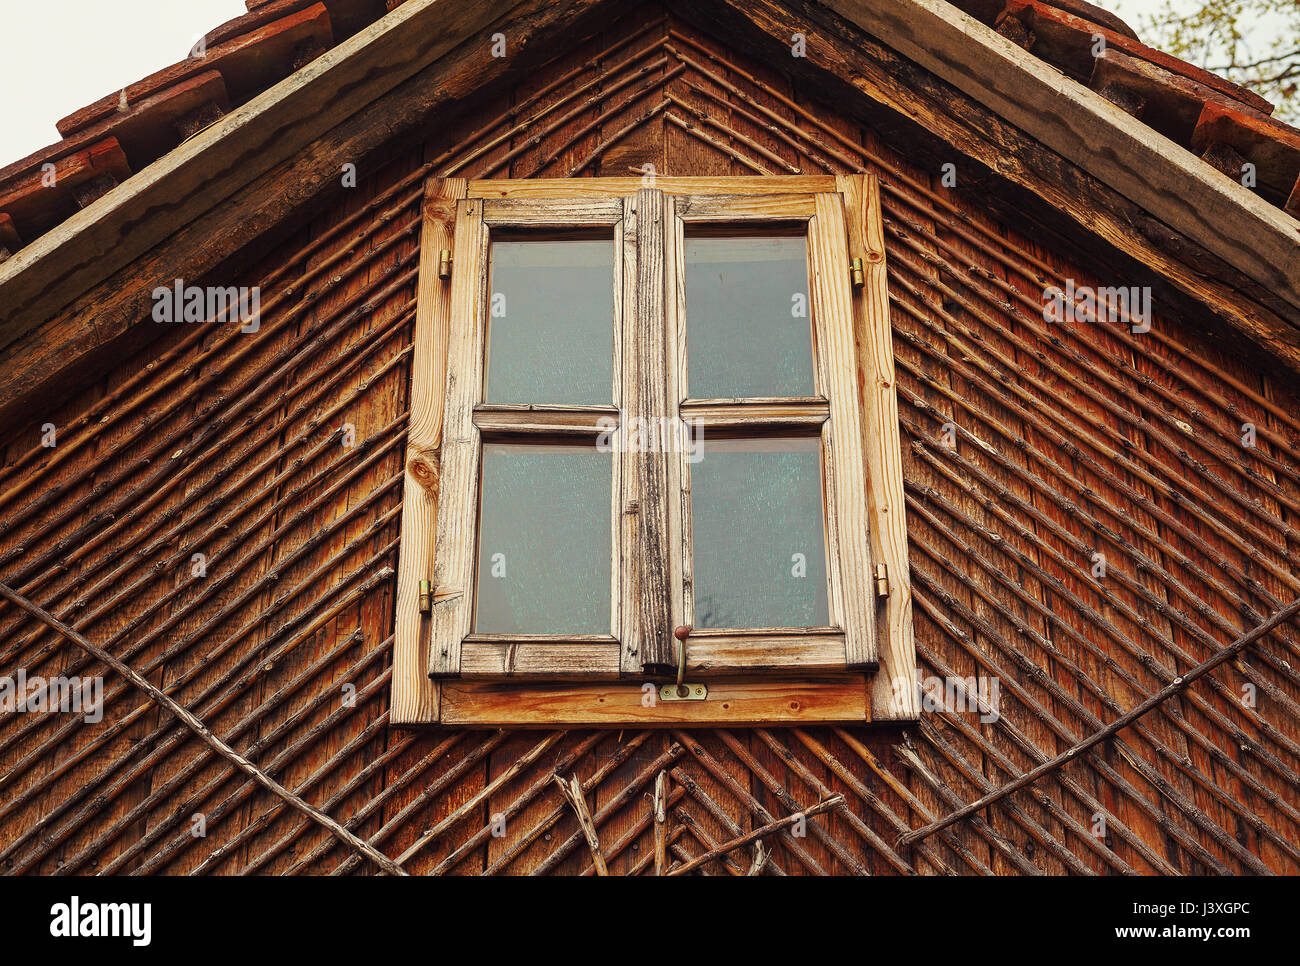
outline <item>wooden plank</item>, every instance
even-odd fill
[[[486,199],[483,206],[485,223],[490,226],[567,227],[591,225],[611,226],[623,219],[623,205],[618,197],[574,197],[572,191],[569,197],[553,200],[545,205],[538,205],[533,198],[510,198]]]
[[[616,680],[619,676],[619,642],[614,638],[606,635],[597,640],[579,639],[565,641],[516,639],[512,640],[487,640],[481,635],[472,635],[461,644],[461,678],[563,678],[571,680]]]
[[[854,336],[854,313],[849,276],[848,241],[842,198],[838,192],[816,195],[817,214],[810,226],[809,247],[819,378],[824,380],[820,388],[830,403],[830,418],[822,427],[823,475],[827,506],[832,618],[845,632],[847,666],[860,669],[877,663],[875,613],[864,457],[858,385],[858,359]]]
[[[679,411],[682,419],[707,431],[712,430],[743,431],[778,427],[815,428],[826,422],[830,414],[829,404],[824,398],[793,401],[737,400],[690,400],[680,404]]]
[[[687,674],[711,680],[716,675],[741,675],[755,672],[784,670],[791,673],[808,674],[844,672],[845,638],[843,632],[832,629],[802,629],[749,629],[742,631],[694,630],[688,638],[687,655]]]
[[[867,523],[873,560],[888,567],[890,593],[877,613],[880,670],[872,682],[873,719],[882,720],[916,720],[921,712],[915,682],[916,659],[901,447],[887,281],[888,277],[878,179],[874,174],[840,176],[837,180],[844,199],[852,255],[864,259],[865,286],[854,303],[855,335],[862,367],[862,429],[867,470]]]
[[[446,681],[442,692],[442,723],[446,725],[533,728],[628,725],[651,726],[677,725],[720,726],[740,724],[801,725],[836,722],[864,722],[871,716],[864,677],[854,674],[839,680],[814,682],[784,678],[726,681],[710,684],[706,701],[655,702],[650,708],[643,705],[646,692],[642,683],[578,684],[528,684]]]
[[[482,394],[483,341],[485,325],[488,259],[487,230],[482,221],[482,201],[470,199],[458,202],[455,231],[454,264],[451,294],[451,317],[446,374],[445,406],[437,516],[437,538],[432,580],[436,594],[449,596],[432,607],[429,675],[441,677],[459,673],[461,643],[470,630],[473,608],[474,561],[481,437],[471,415]]]
[[[720,676],[742,676],[774,671],[807,675],[844,673],[844,633],[833,629],[760,629],[740,631],[695,631],[690,637],[687,650],[687,675],[712,681]],[[516,636],[471,634],[462,642],[460,676],[493,679],[537,680],[561,678],[571,680],[615,680],[620,677],[619,642],[609,635],[594,635],[563,640],[548,635]]]
[[[619,412],[614,406],[556,406],[536,407],[528,405],[500,404],[485,404],[474,407],[473,420],[482,433],[538,435],[574,435],[595,437],[618,423]]]
[[[736,195],[689,195],[678,198],[677,213],[684,222],[723,222],[730,223],[761,222],[806,222],[816,213],[813,194]]]
[[[792,31],[806,32],[808,56],[793,63],[794,73],[828,84],[826,95],[845,105],[845,114],[863,121],[873,101],[914,120],[949,145],[1015,186],[1029,189],[1046,203],[1030,216],[1048,224],[1057,211],[1081,228],[1167,279],[1197,302],[1214,305],[1219,313],[1294,368],[1300,368],[1300,311],[1279,296],[1275,281],[1280,273],[1300,278],[1298,269],[1281,267],[1300,257],[1300,229],[1293,226],[1289,253],[1276,262],[1248,255],[1259,270],[1258,276],[1238,268],[1212,243],[1198,243],[1160,218],[1161,204],[1148,209],[1122,193],[1117,182],[1091,174],[994,110],[963,94],[956,79],[949,83],[885,47],[845,20],[809,6],[797,16],[776,0],[721,0],[724,6],[709,23],[738,45],[769,56],[775,45],[787,46]],[[1162,191],[1168,204],[1190,206],[1211,223],[1218,206],[1234,210],[1234,219],[1257,217],[1236,210],[1236,200],[1207,200],[1194,188]],[[1082,157],[1098,153],[1087,132],[1091,123],[1063,125],[1050,102],[1036,109],[1045,124],[1067,129]],[[1024,209],[998,188],[990,201],[1013,213]],[[756,45],[751,32],[728,27],[748,19],[768,36]],[[968,71],[1004,85],[1007,76],[970,64]],[[1251,208],[1274,220],[1286,217],[1257,198]],[[1248,229],[1230,243],[1239,252],[1251,248]],[[985,29],[952,9],[951,15],[975,32]],[[1187,157],[1187,152],[1151,131],[1150,138]],[[862,21],[879,22],[861,3]],[[1146,160],[1131,165],[1130,172],[1148,170]],[[1127,158],[1121,150],[1105,151],[1111,159]],[[1023,55],[1051,74],[1053,69]],[[1216,191],[1234,189],[1226,180]],[[863,29],[879,37],[869,22]],[[1152,172],[1164,165],[1152,160]]]
[[[465,195],[465,180],[429,178],[425,190],[411,376],[410,411],[404,479],[401,542],[398,571],[394,653],[390,703],[392,724],[407,724],[438,720],[438,684],[429,678],[428,620],[418,612],[419,582],[431,578],[437,524],[439,465],[445,395],[445,381],[451,314],[449,283],[438,277],[439,251],[453,248],[457,201]]]
[[[629,453],[636,476],[637,508],[634,518],[636,575],[631,644],[645,673],[665,673],[676,665],[672,628],[673,571],[669,541],[674,504],[668,492],[667,455],[659,452]],[[667,222],[664,194],[658,190],[641,188],[630,203],[634,206],[636,237],[636,266],[635,315],[624,320],[633,333],[631,358],[625,363],[626,371],[635,373],[633,381],[625,385],[628,412],[652,427],[669,414],[667,395],[665,305],[665,234]]]
[[[493,21],[521,4],[517,1],[501,5],[451,4],[438,0],[412,0],[224,117],[220,122],[168,153],[116,191],[112,204],[89,207],[28,247],[23,255],[0,267],[0,291],[12,314],[0,338],[0,344],[15,336],[12,326],[42,309],[47,313],[59,307],[38,299],[53,282],[68,294],[64,301],[122,266],[230,194],[294,154],[338,123],[472,36],[480,36]],[[87,249],[101,253],[97,259],[84,259]],[[150,219],[139,218],[141,210],[155,213]]]
[[[604,177],[576,179],[503,179],[470,181],[467,197],[488,199],[505,198],[624,197],[633,195],[646,186],[641,177]],[[655,177],[653,188],[669,195],[699,195],[722,194],[737,195],[810,194],[835,190],[833,175],[812,176],[740,176],[720,178],[682,177]]]

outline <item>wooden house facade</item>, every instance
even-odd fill
[[[1081,0],[709,0],[699,3],[248,0],[249,14],[210,33],[202,52],[60,122],[61,142],[0,174],[0,648],[0,675],[102,677],[102,714],[0,714],[0,869],[9,874],[620,874],[1227,875],[1300,873],[1300,268],[1300,136],[1255,95],[1143,45],[1123,22]],[[835,452],[855,454],[869,492],[891,494],[901,542],[879,599],[869,570],[845,581],[872,590],[878,655],[828,674],[793,663],[739,675],[688,660],[687,678],[711,686],[709,698],[614,715],[597,706],[672,680],[634,670],[513,680],[509,642],[498,674],[430,673],[428,616],[464,590],[412,569],[411,532],[442,542],[452,441],[448,366],[470,311],[456,301],[467,215],[531,182],[564,199],[560,179],[619,185],[623,197],[743,196],[761,178],[819,198],[858,198],[829,265],[867,259],[846,343],[819,342],[827,377],[861,405],[865,424]],[[154,291],[176,284],[258,292],[257,321],[219,314],[157,322]],[[1122,317],[1048,317],[1048,291],[1140,289]],[[844,526],[843,544],[872,537],[872,567],[886,559],[875,496],[870,523]],[[678,624],[675,589],[650,577],[650,604]],[[643,647],[676,654],[658,622]],[[739,850],[718,848],[776,824]]]

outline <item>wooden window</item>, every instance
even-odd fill
[[[534,724],[801,722],[912,718],[917,712],[898,435],[878,198],[874,178],[846,177],[468,182],[433,178],[426,193],[397,608],[392,717],[393,723]],[[657,687],[681,669],[676,625],[688,625],[684,674],[704,700],[674,700]]]

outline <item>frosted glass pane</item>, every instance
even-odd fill
[[[493,403],[572,404],[608,404],[612,402],[613,319],[613,239],[603,240],[496,241],[492,242],[488,316],[486,401]]]
[[[611,627],[611,551],[610,512],[612,463],[610,455],[589,447],[491,443],[483,444],[477,593],[475,631],[482,633],[511,634],[609,634]]]
[[[814,396],[811,321],[805,237],[756,237],[714,238],[704,237],[686,239],[686,309],[688,386],[691,398],[734,398]]]
[[[704,440],[702,459],[691,467],[692,515],[694,551],[695,625],[707,628],[788,627],[825,626],[829,624],[819,443],[817,438],[765,438],[730,440]]]

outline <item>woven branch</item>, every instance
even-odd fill
[[[352,849],[366,856],[386,872],[396,875],[407,875],[393,860],[281,785],[219,738],[198,718],[114,655],[90,641],[45,610],[19,594],[5,584],[0,583],[0,594],[17,606],[125,677],[152,700],[176,717],[221,756],[301,813],[319,824]]]
[[[905,846],[947,827],[985,808],[1015,791],[1025,787],[1111,737],[1243,650],[1247,646],[1300,613],[1300,597],[1185,674],[1176,678],[1168,685],[1111,723],[1060,754],[976,801],[957,810],[946,817],[900,837],[897,845]]]

